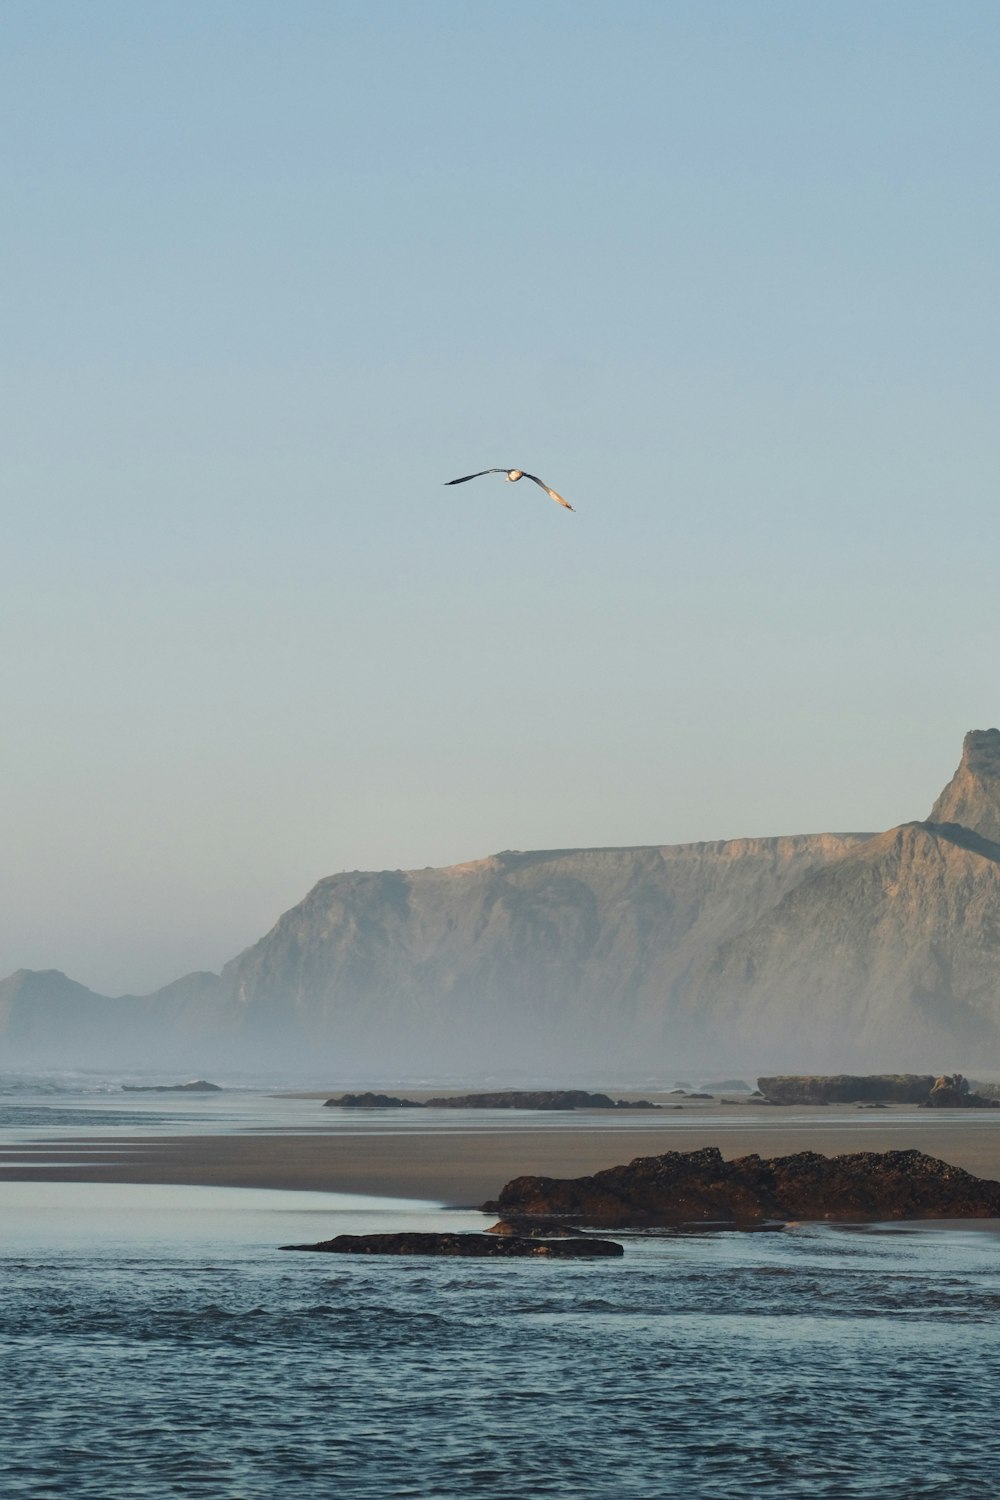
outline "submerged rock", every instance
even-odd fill
[[[328,1241],[305,1245],[289,1245],[281,1248],[288,1250],[370,1255],[470,1256],[499,1258],[524,1257],[574,1258],[622,1256],[624,1247],[614,1242],[586,1236],[546,1239],[519,1235],[437,1232],[400,1232],[363,1235],[340,1235]]]
[[[575,1180],[525,1175],[506,1184],[497,1201],[483,1205],[485,1211],[542,1221],[551,1217],[604,1228],[625,1229],[725,1221],[748,1227],[765,1220],[857,1220],[1000,1217],[1000,1183],[984,1180],[916,1150],[854,1153],[829,1158],[810,1151],[766,1160],[755,1154],[725,1162],[717,1147],[687,1153],[673,1152],[643,1158]]]

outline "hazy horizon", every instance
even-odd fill
[[[123,0],[8,2],[0,15],[5,174],[3,426],[6,466],[4,875],[0,971],[55,967],[102,993],[147,992],[193,969],[218,970],[325,876],[341,870],[442,866],[510,849],[622,846],[886,827],[925,815],[957,764],[965,731],[996,724],[993,589],[997,547],[996,71],[1000,10],[970,0],[801,7],[785,0],[470,5],[241,0],[136,7]],[[450,490],[455,475],[510,462],[540,474],[577,508],[567,514],[531,485],[493,476]]]

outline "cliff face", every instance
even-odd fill
[[[686,1054],[702,1044],[702,1023],[671,1003],[686,977],[725,939],[751,923],[809,874],[862,843],[867,836],[848,833],[655,848],[509,853],[449,869],[335,876],[323,881],[260,942],[228,967],[222,978],[243,1009],[245,1037],[279,1055],[286,1053],[290,1035],[306,1037],[310,1048],[362,1070],[438,1065],[453,1070],[520,1070],[574,1073],[604,1064],[620,1069],[638,1068],[648,1046],[659,1056]]]
[[[969,733],[960,766],[927,823],[907,824],[883,834],[831,834],[660,847],[508,853],[448,869],[342,874],[323,880],[263,938],[217,975],[193,975],[149,997],[97,997],[58,974],[18,974],[0,984],[0,1064],[111,1064],[307,1068],[360,1076],[417,1074],[604,1079],[705,1067],[786,1072],[920,1070],[1000,1066],[1000,730]]]
[[[990,840],[1000,841],[1000,729],[972,730],[965,737],[961,762],[954,776],[934,804],[928,821],[935,824],[953,823],[980,833]]]
[[[918,1066],[958,1050],[964,1057],[1000,1056],[1000,846],[956,825],[909,824],[887,832],[804,881],[741,933],[723,943],[695,978],[689,997],[757,1057],[760,1044],[781,1029],[783,1057],[810,1057],[810,1068]]]

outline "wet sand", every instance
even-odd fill
[[[714,1105],[704,1110],[684,1109],[682,1121],[677,1115],[602,1118],[598,1113],[549,1118],[541,1128],[523,1116],[510,1126],[495,1116],[470,1123],[468,1115],[446,1121],[438,1114],[396,1124],[382,1112],[370,1130],[358,1111],[299,1130],[205,1135],[86,1136],[9,1145],[0,1150],[0,1180],[157,1183],[329,1191],[421,1199],[469,1207],[495,1196],[506,1181],[523,1174],[577,1177],[642,1156],[718,1146],[727,1159],[753,1153],[772,1157],[807,1150],[833,1155],[849,1152],[917,1149],[986,1178],[1000,1180],[1000,1112],[916,1112],[904,1108],[870,1112],[849,1107],[770,1109],[739,1105]]]

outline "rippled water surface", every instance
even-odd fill
[[[0,1495],[7,1497],[209,1497],[218,1500],[269,1500],[273,1497],[595,1497],[599,1500],[650,1500],[667,1496],[984,1497],[998,1494],[1000,1371],[1000,1240],[994,1233],[948,1229],[844,1230],[808,1226],[770,1234],[626,1239],[623,1260],[578,1263],[349,1258],[287,1253],[278,1247],[347,1232],[392,1228],[480,1228],[482,1216],[420,1205],[296,1192],[0,1182]]]
[[[623,1261],[580,1264],[357,1259],[281,1252],[278,1245],[375,1227],[478,1226],[481,1218],[406,1205],[381,1206],[303,1194],[16,1183],[3,1187],[5,1255],[0,1286],[3,1399],[0,1409],[0,1492],[7,1496],[419,1496],[523,1495],[642,1497],[677,1495],[990,1496],[997,1494],[995,1416],[1000,1390],[1000,1268],[994,1235],[945,1231],[852,1232],[807,1227],[782,1234],[629,1240]]]

